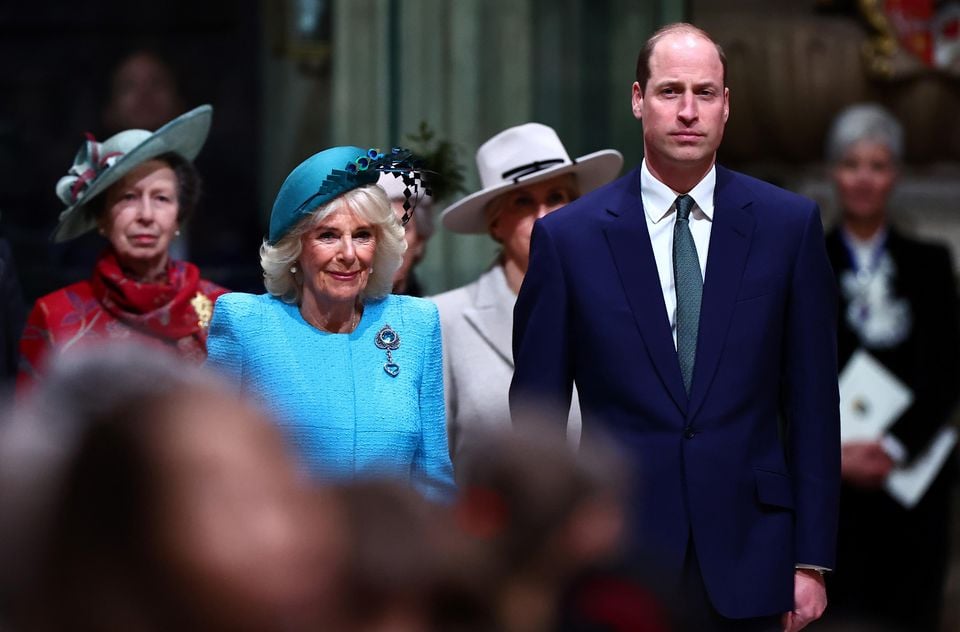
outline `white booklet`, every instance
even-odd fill
[[[943,466],[947,459],[952,453],[958,437],[957,428],[950,426],[946,426],[941,429],[922,454],[918,455],[908,466],[896,468],[891,472],[886,481],[885,488],[890,495],[908,509],[914,507],[923,496]]]
[[[889,426],[900,417],[913,401],[913,392],[883,365],[861,348],[853,353],[839,378],[841,433],[841,443],[860,440],[869,441],[881,438]]]

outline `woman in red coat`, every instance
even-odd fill
[[[124,339],[173,348],[181,355],[197,363],[205,359],[207,330],[216,298],[227,290],[201,278],[197,266],[170,258],[170,246],[199,198],[199,177],[191,162],[202,148],[209,131],[213,108],[203,105],[179,117],[154,132],[139,130],[122,131],[100,144],[90,137],[81,147],[70,171],[57,183],[57,194],[67,206],[53,235],[55,241],[66,241],[95,228],[110,243],[98,259],[90,279],[73,284],[38,299],[31,311],[20,344],[21,361],[16,382],[20,391],[42,375],[54,352],[66,352],[72,347]]]

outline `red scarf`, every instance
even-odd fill
[[[165,283],[143,283],[127,277],[120,267],[113,250],[108,248],[97,260],[91,282],[94,294],[106,311],[132,328],[172,341],[200,333],[205,337],[206,331],[201,328],[197,312],[191,302],[198,295],[199,269],[191,263],[179,261],[170,261],[167,266]]]

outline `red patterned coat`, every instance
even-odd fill
[[[186,359],[200,363],[206,358],[207,329],[216,299],[228,290],[201,278],[197,267],[187,262],[173,261],[168,265],[166,283],[141,283],[124,275],[111,251],[107,251],[99,258],[91,278],[68,286],[38,299],[29,315],[20,343],[20,360],[16,390],[23,391],[43,375],[52,356],[80,346],[118,341],[133,341],[173,348]]]

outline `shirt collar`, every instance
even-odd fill
[[[887,236],[887,228],[885,225],[872,236],[864,240],[859,238],[848,231],[845,227],[841,227],[842,234],[847,243],[852,247],[866,249],[876,249],[880,247],[885,243]]]
[[[641,167],[640,175],[641,195],[644,210],[651,222],[656,224],[673,212],[673,204],[679,194],[663,183],[655,178],[649,170],[645,158]],[[687,194],[693,198],[697,208],[705,215],[708,220],[712,221],[714,208],[714,194],[716,182],[716,168],[715,163],[701,180]]]
[[[841,235],[850,257],[851,263],[856,270],[862,270],[871,271],[876,269],[885,248],[888,231],[886,225],[865,241],[847,231],[845,227],[841,227]]]

